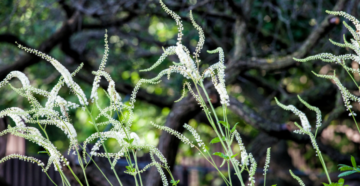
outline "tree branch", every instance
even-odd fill
[[[71,18],[63,23],[62,27],[58,30],[49,38],[40,45],[37,49],[38,50],[45,53],[48,53],[58,44],[65,38],[72,34],[76,31],[76,27],[79,20],[78,18],[80,14],[76,13],[71,17]],[[0,69],[0,79],[4,79],[8,73],[9,73],[14,70],[18,70],[21,71],[25,69],[25,68],[34,64],[40,61],[42,59],[32,54],[27,54],[23,56],[13,64],[7,65]]]
[[[272,70],[284,68],[294,65],[296,63],[293,59],[294,57],[301,58],[305,56],[317,43],[327,32],[337,24],[331,21],[332,15],[328,15],[321,23],[316,29],[314,29],[299,49],[291,54],[286,56],[275,59],[253,59],[249,61],[243,62],[239,61],[237,67],[238,68],[255,68],[265,70]],[[339,0],[333,9],[333,11],[339,11],[343,9],[345,4],[349,0]]]

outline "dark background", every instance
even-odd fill
[[[296,127],[291,122],[298,121],[297,117],[277,107],[273,101],[276,96],[283,104],[292,104],[306,113],[311,123],[315,126],[315,113],[305,108],[295,96],[299,95],[310,104],[320,108],[323,115],[323,124],[317,138],[318,144],[325,157],[332,179],[337,180],[337,164],[350,164],[350,154],[358,158],[360,138],[354,123],[344,108],[340,93],[335,85],[330,81],[315,77],[310,71],[326,74],[336,70],[342,83],[355,95],[360,94],[344,70],[335,65],[318,61],[300,63],[293,61],[293,57],[302,58],[309,55],[326,52],[338,55],[351,52],[343,48],[336,47],[329,42],[329,38],[342,43],[343,34],[350,39],[350,34],[342,24],[343,18],[327,15],[324,10],[341,10],[358,17],[359,0],[215,0],[164,1],[168,6],[182,17],[184,28],[183,44],[194,52],[198,39],[198,34],[191,24],[189,18],[189,10],[193,11],[195,21],[204,29],[206,40],[201,55],[202,70],[218,61],[218,55],[205,52],[221,46],[225,52],[227,89],[230,95],[230,116],[231,125],[239,122],[238,129],[246,145],[247,150],[253,154],[257,161],[260,169],[257,184],[261,183],[266,147],[273,147],[267,184],[292,185],[297,183],[288,175],[288,169],[297,170],[308,185],[318,185],[326,180],[320,163],[308,138],[290,132]],[[110,53],[106,68],[116,82],[116,89],[121,95],[124,101],[128,101],[130,94],[138,79],[152,77],[178,59],[172,56],[152,72],[140,73],[139,70],[151,66],[163,52],[162,47],[166,48],[176,43],[177,28],[174,21],[162,9],[157,1],[102,0],[63,0],[57,1],[35,0],[1,0],[0,5],[0,80],[13,70],[23,71],[30,78],[32,85],[49,91],[59,77],[59,73],[48,63],[17,48],[15,42],[45,52],[57,59],[72,72],[82,61],[85,65],[82,71],[75,79],[89,96],[93,79],[92,71],[97,69],[104,51],[104,35],[106,29],[109,36]],[[132,130],[138,133],[144,142],[158,146],[170,163],[182,165],[185,159],[199,157],[197,152],[182,144],[175,138],[166,133],[162,133],[149,125],[150,121],[169,126],[183,133],[183,123],[188,123],[197,128],[205,141],[209,141],[215,136],[196,102],[189,96],[177,103],[173,102],[180,97],[184,80],[180,75],[172,75],[169,81],[165,76],[161,84],[141,86],[135,108],[135,121]],[[94,131],[85,113],[80,109],[70,113],[77,132],[81,142]],[[0,110],[13,106],[28,108],[27,101],[13,93],[9,87],[5,87],[0,90]],[[68,142],[63,134],[55,128],[49,128],[50,138],[59,149],[65,152]],[[161,179],[153,170],[147,179],[147,186],[156,185]],[[26,145],[26,154],[35,154],[41,149],[30,143]],[[219,100],[213,88],[209,88],[215,105],[219,105]],[[77,99],[65,89],[59,93],[72,100]],[[210,185],[212,178],[200,178],[200,185]],[[109,140],[107,145],[116,151],[116,141]],[[348,65],[358,69],[358,64],[349,61]],[[358,103],[353,103],[355,113],[360,108]],[[100,99],[104,105],[108,103],[103,94]],[[355,80],[360,80],[359,74],[355,74]],[[102,82],[102,87],[107,87],[106,82]],[[12,81],[16,87],[20,82]]]

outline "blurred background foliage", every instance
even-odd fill
[[[205,51],[220,47],[224,48],[226,61],[229,63],[239,61],[241,67],[227,88],[230,95],[243,105],[244,113],[255,111],[256,115],[248,115],[250,121],[232,110],[229,114],[231,125],[239,121],[238,129],[249,149],[260,161],[264,156],[264,146],[279,146],[278,155],[289,159],[294,164],[283,168],[295,167],[309,174],[323,172],[310,144],[280,136],[275,136],[260,127],[263,123],[255,126],[251,119],[259,117],[277,124],[286,129],[294,126],[290,123],[299,119],[290,113],[282,111],[274,106],[273,97],[277,97],[287,104],[294,104],[308,115],[311,122],[315,122],[315,114],[305,109],[295,98],[298,93],[311,104],[320,107],[326,120],[335,109],[344,106],[337,103],[339,93],[331,82],[323,79],[316,78],[311,72],[329,73],[336,69],[343,84],[351,90],[355,89],[350,79],[339,67],[318,61],[311,63],[301,63],[289,62],[285,65],[266,67],[289,56],[297,56],[301,47],[308,42],[315,42],[305,50],[305,54],[315,54],[321,52],[337,54],[348,53],[346,48],[333,47],[327,38],[342,42],[343,33],[349,38],[349,34],[341,24],[342,19],[335,17],[328,17],[324,11],[333,9],[336,4],[340,4],[342,10],[357,16],[359,9],[358,0],[215,0],[164,1],[165,3],[183,18],[184,26],[183,43],[193,52],[198,40],[198,34],[188,20],[189,10],[193,10],[194,18],[205,31],[206,41],[201,56],[202,63],[201,70],[218,61],[218,55],[208,55]],[[139,70],[149,67],[158,59],[165,48],[176,43],[177,28],[174,21],[162,11],[157,1],[147,0],[136,1],[92,0],[1,0],[0,5],[0,71],[2,79],[7,69],[18,69],[27,74],[33,86],[50,91],[59,78],[59,74],[50,63],[38,60],[27,63],[19,63],[30,56],[16,47],[15,41],[24,43],[28,46],[42,49],[55,58],[72,71],[83,61],[86,65],[76,80],[83,88],[86,94],[90,95],[93,77],[90,72],[98,67],[104,52],[104,34],[107,29],[110,51],[106,69],[116,82],[124,102],[128,101],[133,86],[142,78],[152,77],[178,59],[173,55],[152,72],[140,73]],[[172,109],[174,99],[180,97],[184,80],[180,75],[172,75],[170,80],[164,78],[160,84],[142,86],[142,95],[138,99],[135,106],[135,120],[132,129],[140,136],[144,143],[155,145],[159,143],[160,132],[149,125],[150,121],[163,125]],[[355,127],[346,112],[342,111],[329,121],[329,125],[322,132],[319,139],[323,144],[342,155],[340,159],[326,156],[330,171],[336,171],[338,163],[346,161],[349,154],[359,155],[359,139],[349,138],[348,132],[360,136],[354,132]],[[81,141],[94,132],[90,119],[84,111],[80,109],[70,111],[71,118]],[[0,89],[0,110],[13,106],[29,108],[27,101],[14,93],[10,87]],[[215,135],[199,114],[187,122],[198,130],[204,141],[210,141]],[[66,151],[69,142],[59,130],[48,125],[49,137],[60,150]],[[183,157],[194,157],[198,154],[187,146],[181,144],[175,161],[180,164]],[[55,37],[76,14],[75,24],[64,35]],[[75,102],[75,96],[66,88],[62,88],[59,94]],[[26,150],[28,154],[35,154],[41,149],[29,143]],[[106,106],[109,102],[103,91],[99,90],[100,104]],[[313,41],[308,37],[322,26],[325,30]],[[112,150],[116,150],[116,141],[108,140],[107,144]],[[237,30],[237,24],[245,23],[244,32]],[[242,46],[241,55],[237,55],[237,45]],[[12,80],[14,87],[19,87],[20,83]],[[237,32],[242,33],[238,44]],[[46,99],[39,97],[41,103],[45,103]],[[348,63],[357,69],[358,64]],[[51,37],[60,40],[53,43]],[[327,26],[320,25],[323,21],[327,22]],[[356,111],[360,107],[355,105]],[[223,115],[220,109],[218,114]],[[185,135],[190,136],[186,131]]]

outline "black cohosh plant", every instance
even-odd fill
[[[0,135],[10,134],[24,138],[35,143],[44,148],[49,156],[47,166],[38,159],[16,154],[10,155],[0,160],[0,163],[13,158],[29,161],[37,164],[42,167],[45,174],[52,164],[60,174],[63,185],[71,186],[61,167],[66,165],[80,185],[88,185],[85,169],[89,161],[93,161],[92,157],[95,156],[107,158],[110,166],[116,177],[120,186],[122,183],[114,168],[119,158],[125,158],[129,164],[125,173],[132,175],[137,186],[144,185],[140,175],[151,166],[155,166],[160,174],[163,185],[177,185],[180,180],[175,180],[171,174],[167,161],[158,149],[146,144],[141,144],[138,135],[130,130],[133,120],[133,111],[137,93],[141,85],[145,83],[157,84],[165,74],[169,78],[171,73],[179,73],[188,80],[184,85],[184,91],[179,101],[185,96],[186,87],[195,99],[203,109],[210,123],[217,135],[210,143],[221,143],[224,151],[211,154],[196,130],[189,125],[184,124],[185,128],[191,132],[196,141],[195,143],[178,132],[167,127],[148,122],[157,128],[173,134],[186,144],[198,149],[205,159],[212,164],[227,185],[232,185],[235,181],[230,179],[231,166],[235,171],[239,182],[244,186],[245,183],[241,175],[243,171],[249,172],[248,185],[255,186],[254,176],[257,167],[257,163],[251,153],[247,153],[240,136],[236,129],[236,125],[231,127],[226,116],[227,108],[229,104],[229,97],[225,85],[225,76],[224,53],[220,47],[208,53],[219,53],[219,61],[200,74],[199,70],[200,62],[200,52],[203,47],[205,39],[202,28],[195,22],[190,11],[190,20],[199,33],[200,38],[192,58],[188,49],[181,44],[183,27],[180,17],[172,11],[160,0],[161,7],[176,21],[179,31],[177,44],[167,48],[157,62],[144,71],[150,71],[164,61],[167,56],[176,54],[180,61],[162,71],[155,78],[139,80],[132,93],[128,104],[122,102],[121,97],[115,88],[115,83],[111,77],[105,70],[109,49],[107,42],[107,34],[105,34],[105,52],[98,70],[93,72],[95,76],[89,100],[83,90],[72,78],[83,68],[81,64],[72,74],[57,60],[37,50],[28,48],[18,44],[19,48],[42,58],[53,66],[62,75],[57,83],[50,91],[42,90],[32,86],[26,75],[18,71],[14,71],[8,74],[4,80],[0,82],[0,88],[9,85],[14,91],[28,100],[31,106],[28,110],[14,107],[6,109],[0,112],[0,117],[8,116],[13,119],[16,125],[0,132]],[[49,139],[46,130],[46,125],[54,125],[60,129],[66,134],[70,141],[68,154],[73,153],[77,158],[84,175],[85,183],[81,182],[69,165],[69,161],[59,152]],[[86,139],[82,146],[77,139],[77,133],[72,124],[68,110],[81,107],[91,118],[91,123],[97,131]],[[203,83],[205,78],[210,78],[220,97],[224,118],[220,119],[216,114],[215,110],[206,91]],[[107,107],[102,108],[98,102],[98,91],[101,78],[105,79],[109,84],[107,90],[103,90],[111,102]],[[152,162],[140,170],[137,163],[136,151],[144,148],[149,152]],[[73,103],[58,95],[59,91],[63,86],[67,86],[77,97],[79,103]],[[110,138],[116,139],[121,148],[117,153],[109,153],[103,142]],[[228,170],[228,176],[221,171],[211,155],[221,156],[224,160],[221,166],[227,164]],[[22,85],[21,89],[13,87],[10,81],[14,78],[20,79]],[[231,145],[235,139],[240,147],[240,154],[234,154]],[[40,95],[48,99],[45,105],[41,105],[34,95]],[[100,131],[98,126],[112,124],[111,131]],[[264,176],[270,162],[270,147],[267,154]],[[93,141],[96,141],[90,152],[86,152],[87,144]],[[35,128],[24,124],[38,124],[42,132]],[[108,118],[106,122],[97,122],[100,117]],[[169,173],[171,180],[167,180],[164,170]],[[92,116],[95,110],[100,111],[97,117]],[[103,172],[98,167],[105,179],[112,185]],[[117,120],[112,117],[115,113],[120,116]],[[100,147],[104,148],[105,152],[99,152]],[[83,154],[78,153],[83,148]]]
[[[0,135],[10,134],[24,138],[35,143],[44,148],[50,157],[46,166],[40,160],[30,157],[14,154],[6,157],[0,160],[2,162],[12,158],[17,158],[35,163],[42,167],[45,174],[52,164],[60,175],[64,185],[71,185],[61,168],[66,165],[80,185],[84,185],[73,172],[68,161],[56,148],[49,139],[45,129],[46,125],[55,125],[65,133],[70,141],[69,154],[71,150],[78,157],[78,161],[83,171],[86,183],[88,185],[85,171],[85,167],[88,159],[92,160],[93,156],[105,157],[109,160],[109,165],[117,178],[119,185],[123,185],[115,170],[116,162],[121,158],[125,158],[129,164],[126,173],[134,176],[136,185],[143,185],[140,174],[144,172],[149,166],[155,166],[163,179],[164,185],[168,185],[164,171],[164,169],[168,171],[172,177],[166,160],[157,148],[147,144],[141,144],[138,135],[130,130],[133,120],[134,101],[127,105],[121,102],[121,98],[115,89],[115,84],[111,77],[104,69],[108,55],[107,34],[105,34],[105,52],[98,71],[93,72],[95,75],[93,87],[90,98],[93,105],[89,106],[88,99],[82,89],[73,79],[82,67],[82,65],[72,74],[59,62],[51,57],[43,53],[33,49],[27,48],[19,44],[18,47],[28,52],[36,55],[51,63],[61,75],[60,79],[50,92],[32,87],[28,78],[22,72],[16,71],[10,72],[0,84],[0,88],[8,84],[14,91],[28,100],[32,109],[25,110],[15,107],[9,108],[0,112],[0,117],[8,116],[15,122],[16,126],[8,128],[0,133]],[[80,107],[88,113],[97,132],[88,137],[81,147],[77,139],[77,133],[72,124],[68,114],[68,110],[77,108]],[[101,108],[98,103],[98,93],[100,78],[104,77],[109,83],[108,89],[104,91],[110,100],[110,104],[106,108]],[[136,150],[145,149],[149,151],[152,162],[147,165],[143,170],[139,170],[137,162]],[[77,96],[80,104],[70,102],[58,95],[59,90],[66,85]],[[116,139],[121,148],[117,153],[108,153],[104,143],[109,138]],[[22,84],[22,88],[15,88],[10,83],[11,78],[18,78]],[[41,105],[34,95],[36,94],[43,96],[47,98],[45,106]],[[97,127],[109,124],[113,126],[111,130],[102,132]],[[89,155],[86,150],[87,144],[94,140],[98,140],[92,148]],[[119,117],[124,111],[128,112],[119,120],[112,118],[113,114],[117,113]],[[43,134],[36,128],[24,125],[26,124],[38,124],[41,129]],[[97,122],[100,117],[104,117],[109,120],[105,122]],[[99,115],[95,117],[92,116],[95,109],[99,110]],[[83,148],[83,159],[79,153],[80,148]],[[105,153],[99,152],[100,147],[104,147]],[[105,179],[109,181],[104,173],[102,173]],[[133,93],[133,101],[137,93]],[[116,184],[108,182],[111,185]]]
[[[90,97],[88,98],[82,88],[72,79],[82,68],[81,64],[72,74],[59,62],[46,54],[36,50],[28,48],[18,44],[19,48],[36,55],[49,62],[61,75],[57,83],[50,91],[42,90],[32,86],[24,73],[17,71],[10,72],[4,80],[0,82],[0,88],[9,85],[12,90],[29,101],[31,108],[27,110],[15,107],[8,108],[0,112],[0,117],[8,116],[14,121],[16,125],[0,132],[0,136],[10,134],[18,136],[35,143],[44,148],[49,156],[47,165],[35,158],[16,154],[10,155],[0,160],[0,163],[13,158],[32,162],[42,167],[45,174],[52,165],[60,174],[63,185],[71,186],[61,167],[66,166],[80,185],[89,185],[85,169],[90,160],[97,166],[96,162],[91,158],[95,156],[107,158],[110,166],[117,179],[118,183],[111,183],[98,166],[99,170],[110,185],[123,185],[114,167],[120,158],[124,158],[128,163],[126,173],[133,176],[136,186],[144,186],[141,174],[154,165],[161,176],[163,185],[177,185],[180,181],[174,179],[172,175],[166,159],[158,149],[147,144],[142,144],[138,135],[131,130],[133,120],[133,112],[137,93],[141,86],[148,83],[153,84],[159,83],[165,74],[169,78],[172,73],[179,73],[187,80],[183,86],[183,93],[179,101],[184,97],[187,89],[203,110],[210,124],[217,136],[208,143],[202,140],[196,129],[185,123],[184,127],[194,136],[195,143],[180,133],[168,127],[148,122],[156,128],[172,134],[191,147],[196,148],[203,157],[217,170],[219,175],[227,186],[237,184],[255,186],[255,173],[258,165],[252,154],[247,152],[235,124],[231,126],[227,117],[227,108],[229,104],[229,97],[225,84],[225,74],[224,53],[221,47],[207,52],[219,55],[219,61],[200,73],[200,53],[206,40],[202,29],[195,21],[190,10],[190,18],[191,22],[199,34],[199,40],[192,55],[187,47],[182,44],[183,28],[181,17],[171,10],[160,0],[160,5],[175,21],[178,27],[177,45],[168,47],[157,61],[150,67],[141,71],[150,71],[157,67],[170,55],[176,55],[179,61],[162,71],[155,77],[151,79],[141,79],[136,85],[131,95],[129,103],[124,103],[115,88],[115,83],[111,76],[105,70],[109,49],[107,42],[107,34],[105,34],[105,51],[98,70],[93,72],[95,76]],[[317,114],[316,125],[316,131],[312,133],[310,124],[304,113],[292,106],[285,106],[276,100],[277,104],[286,110],[290,110],[300,117],[301,125],[294,123],[300,129],[294,132],[308,135],[327,176],[330,186],[343,185],[343,179],[336,183],[331,182],[322,154],[316,143],[316,133],[321,124],[321,113],[319,109],[310,105],[299,97],[300,101]],[[76,156],[84,175],[85,183],[81,182],[69,165],[69,162],[49,139],[46,130],[46,125],[54,125],[63,131],[67,136],[70,142],[68,154],[72,153]],[[345,24],[354,37],[349,44],[345,39],[345,44],[333,43],[339,46],[353,49],[357,55],[350,54],[339,56],[328,54],[321,54],[303,59],[294,59],[303,62],[315,59],[320,59],[326,62],[334,62],[342,65],[348,73],[355,72],[360,74],[359,70],[350,68],[345,65],[345,60],[350,59],[360,62],[360,36],[350,27]],[[96,131],[92,134],[81,144],[77,138],[77,132],[72,124],[68,110],[80,107],[87,112]],[[360,102],[360,99],[350,93],[340,82],[335,75],[317,75],[320,77],[332,79],[340,89],[346,106],[357,125],[355,118],[355,114],[351,109],[350,101]],[[223,114],[222,119],[218,116],[204,85],[205,78],[210,78],[219,96]],[[107,90],[103,90],[110,101],[109,105],[104,108],[100,106],[98,96],[99,83],[102,77],[108,82]],[[142,169],[139,169],[136,152],[143,150],[149,152],[152,161]],[[79,103],[73,103],[58,95],[59,91],[63,86],[67,86],[77,97]],[[110,138],[115,139],[121,148],[118,152],[110,153],[104,144]],[[360,29],[360,24],[356,19],[343,12],[328,12],[335,15],[342,15],[354,22],[355,26]],[[220,143],[224,152],[211,152],[207,146],[216,143]],[[270,149],[268,147],[264,170],[264,186],[266,182],[266,174],[270,161]],[[14,78],[21,80],[22,88],[13,87],[10,81]],[[45,105],[40,104],[35,95],[40,95],[48,99]],[[355,172],[359,168],[353,163],[352,170],[344,165],[342,170]],[[234,154],[232,146],[235,140],[240,150],[239,154]],[[221,165],[217,165],[213,159],[214,155],[221,157],[223,161]],[[98,126],[109,125],[113,127],[108,131],[100,131]],[[86,150],[88,144],[96,140],[89,154]],[[243,180],[242,175],[243,171],[248,172],[249,177],[247,181]],[[305,185],[301,180],[290,171],[290,173],[301,185]],[[238,180],[231,179],[231,170],[234,170]],[[227,164],[227,174],[219,169]],[[36,128],[29,126],[31,124],[36,124],[40,127],[41,132]],[[165,171],[169,173],[171,181],[167,180]],[[99,122],[100,117],[108,119],[104,122]],[[94,111],[99,111],[98,116],[93,116]],[[117,119],[113,119],[113,115],[122,116]],[[99,148],[103,148],[105,152],[100,152]],[[84,154],[78,154],[82,148]],[[51,180],[55,185],[58,184]]]
[[[304,59],[300,59],[294,58],[294,60],[301,62],[307,62],[313,60],[320,60],[324,62],[339,64],[348,74],[360,91],[360,86],[359,86],[351,73],[356,73],[360,75],[360,70],[347,66],[346,61],[347,59],[360,64],[360,22],[354,17],[342,11],[325,11],[330,14],[337,16],[342,16],[352,22],[356,28],[356,31],[344,21],[343,24],[349,31],[353,37],[349,43],[344,35],[343,37],[344,43],[339,43],[330,39],[331,43],[337,46],[347,48],[353,50],[355,54],[346,54],[337,56],[330,53],[323,53],[307,57]],[[316,112],[316,130],[313,135],[311,131],[311,126],[305,114],[291,105],[286,106],[282,104],[275,98],[276,103],[283,109],[292,111],[295,115],[299,116],[301,122],[301,126],[295,122],[295,125],[300,129],[295,131],[300,134],[304,134],[308,135],[326,174],[329,183],[322,183],[326,186],[340,186],[344,185],[344,179],[340,178],[337,183],[331,181],[328,171],[320,150],[316,142],[316,135],[321,123],[321,111],[316,107],[310,105],[303,100],[298,96],[299,100],[308,108]],[[351,101],[360,103],[360,98],[354,95],[342,85],[334,70],[332,75],[312,73],[319,77],[332,80],[333,82],[338,88],[341,94],[345,106],[350,115],[353,119],[359,133],[360,129],[355,117],[356,113],[352,109],[352,105]],[[339,166],[339,171],[345,171],[338,176],[341,177],[356,173],[360,173],[360,166],[357,165],[354,157],[351,157],[352,166],[341,164]],[[295,175],[290,170],[290,174],[298,181],[301,186],[305,186],[301,179]]]
[[[184,84],[183,89],[183,93],[179,101],[185,96],[186,88],[189,91],[203,110],[210,124],[215,132],[217,136],[209,142],[212,144],[220,142],[224,152],[218,152],[210,153],[207,149],[206,145],[200,137],[196,130],[189,125],[184,124],[184,128],[190,131],[197,142],[193,143],[183,135],[166,126],[162,126],[151,123],[155,127],[165,131],[179,138],[182,142],[198,149],[200,153],[218,172],[224,181],[226,185],[232,185],[235,181],[231,179],[231,167],[233,168],[238,179],[236,182],[240,182],[241,186],[245,186],[245,182],[242,178],[243,171],[247,171],[249,175],[248,185],[255,186],[255,181],[254,177],[257,166],[257,164],[251,153],[247,153],[241,138],[236,129],[236,125],[230,126],[227,117],[227,106],[229,106],[229,97],[225,85],[225,75],[224,52],[220,47],[207,53],[219,53],[219,61],[203,71],[202,74],[199,70],[200,62],[199,55],[204,44],[205,38],[202,28],[196,23],[190,10],[190,18],[191,22],[199,34],[199,41],[194,52],[192,58],[188,49],[181,43],[183,34],[182,33],[183,27],[180,16],[166,7],[164,3],[160,1],[162,7],[175,21],[178,27],[178,36],[176,46],[171,46],[167,48],[157,62],[150,67],[141,71],[148,71],[152,70],[161,64],[167,56],[174,54],[179,58],[179,62],[174,62],[173,65],[162,71],[154,78],[140,81],[136,87],[135,92],[142,82],[149,83],[155,83],[166,74],[169,80],[171,73],[179,73],[187,80]],[[220,101],[223,112],[223,118],[219,118],[217,115],[204,85],[204,80],[209,77],[220,97]],[[227,163],[228,175],[225,176],[213,159],[211,155],[217,155],[224,159],[220,167]],[[240,155],[233,153],[232,146],[234,140],[236,140],[240,149]],[[266,175],[266,170],[270,162],[270,149],[267,153],[267,158],[264,175]]]

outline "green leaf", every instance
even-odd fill
[[[38,151],[38,154],[47,154],[49,152],[45,151]]]
[[[176,180],[172,180],[169,182],[173,185],[177,185],[180,181],[181,180],[174,181]]]
[[[215,155],[216,155],[224,159],[228,159],[230,158],[226,155],[225,155],[221,152],[216,152],[212,154]]]
[[[339,167],[346,167],[344,166],[351,167],[345,164],[338,164]]]
[[[132,165],[126,166],[126,168],[128,171],[129,172],[135,172],[135,168],[133,168],[134,164],[130,164]]]
[[[343,185],[344,183],[344,179],[342,178],[341,177],[338,181],[338,183]]]
[[[324,186],[342,186],[344,184],[334,183],[329,184],[323,183]]]
[[[340,174],[337,176],[340,177],[347,176],[357,172],[358,171],[352,170],[354,171],[347,171]]]
[[[237,156],[239,154],[236,154],[234,155],[230,157],[233,158]]]
[[[209,142],[212,144],[220,142],[220,138],[217,137],[213,139]],[[225,137],[222,137],[222,141],[225,141]]]
[[[236,129],[236,125],[237,127],[238,121],[233,127],[230,132],[233,133]]]
[[[230,126],[227,122],[223,121],[219,121],[220,125],[221,124],[226,128],[230,129]]]
[[[353,167],[347,166],[345,167],[340,167],[339,170],[342,171],[350,171],[354,169]]]
[[[355,169],[357,166],[355,159],[352,155],[351,157],[351,159],[352,165]]]
[[[357,169],[353,169],[360,173],[360,168],[355,168]]]
[[[275,185],[271,185],[273,186],[277,186],[277,184],[273,184]]]
[[[131,143],[135,140],[133,138],[129,140],[125,138],[124,137],[124,141],[125,141],[130,144],[133,144]]]

